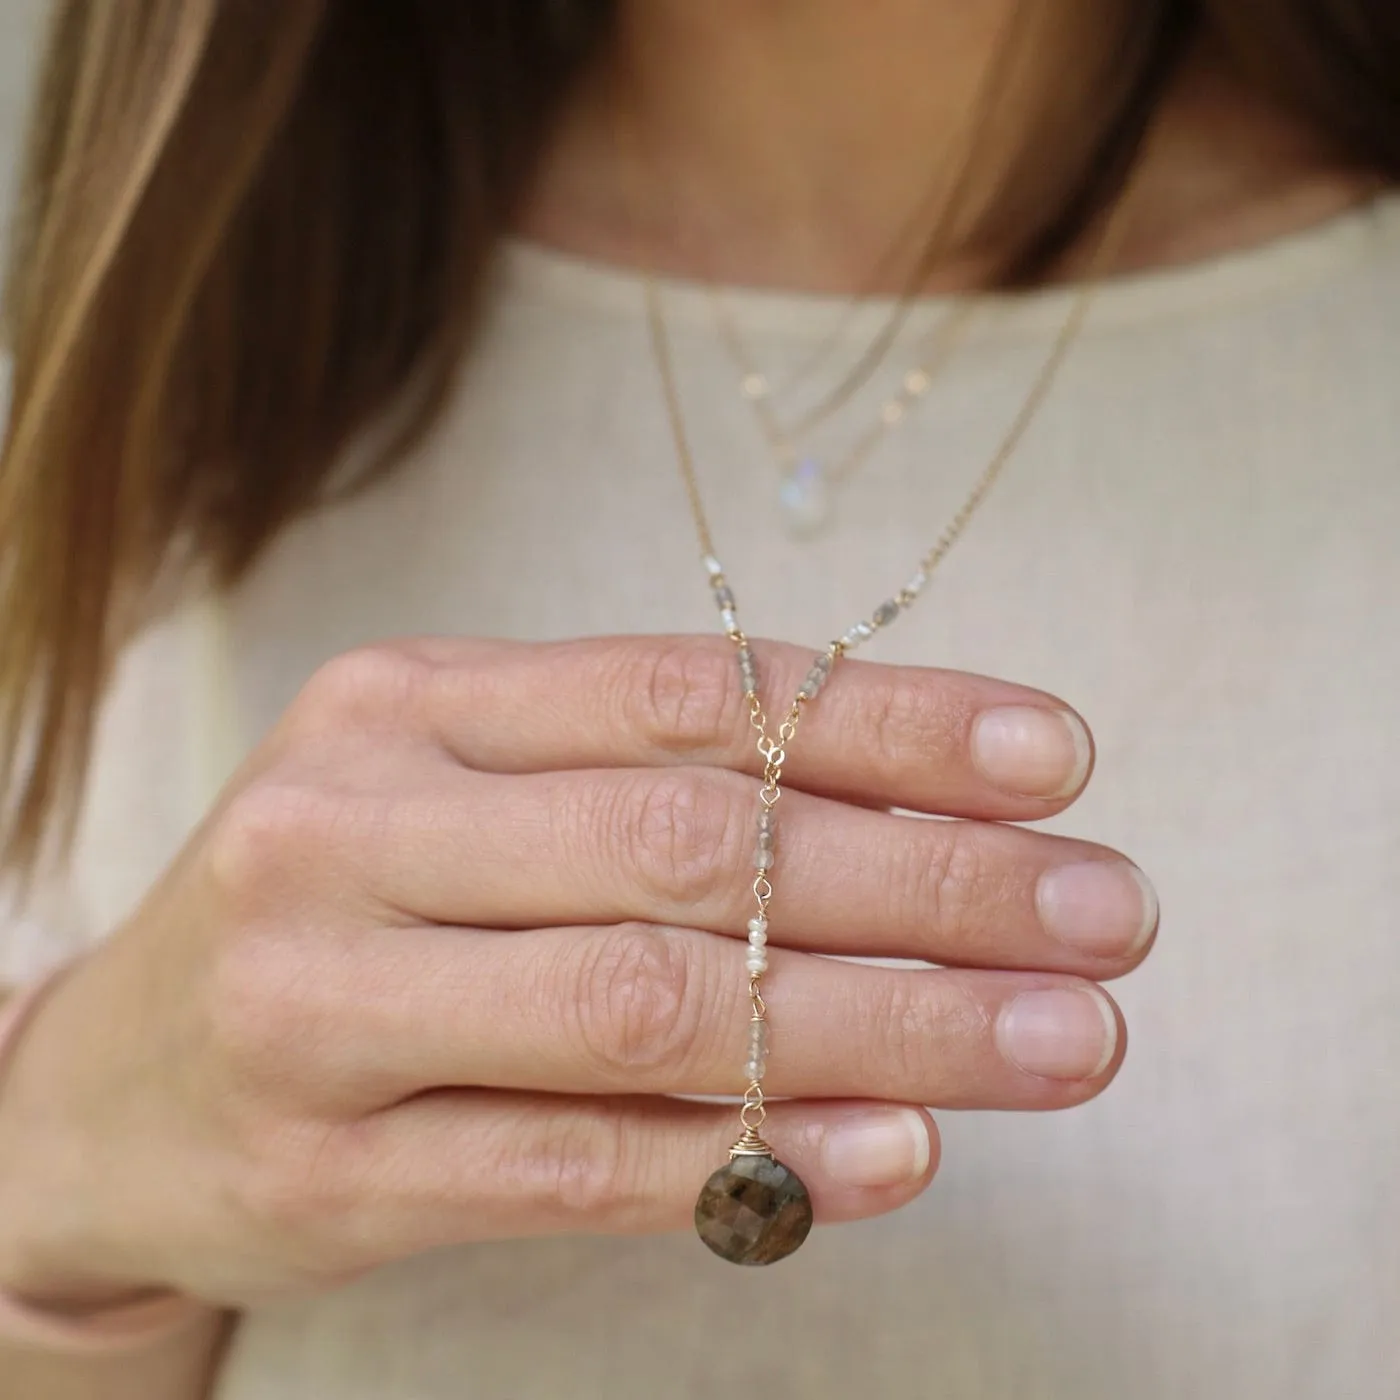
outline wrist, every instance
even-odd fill
[[[55,1353],[96,1354],[142,1350],[156,1345],[202,1318],[213,1316],[223,1310],[159,1288],[143,1286],[101,1277],[61,1262],[68,1251],[55,1247],[52,1239],[19,1229],[0,1229],[0,1350],[9,1345]],[[0,1200],[0,1219],[9,1214]]]
[[[75,1272],[49,1258],[58,1251],[42,1248],[26,1222],[32,1223],[23,1188],[0,1178],[0,1340],[64,1352],[106,1352],[150,1345],[209,1313],[209,1308],[166,1292],[131,1287]],[[6,1117],[17,1048],[36,1012],[68,971],[61,969],[0,1004],[0,1142],[14,1129],[16,1137],[25,1136]],[[14,1162],[19,1154],[4,1154]]]
[[[48,1255],[49,1251],[36,1248],[36,1240],[25,1238],[22,1230],[0,1230],[0,1296],[22,1307],[76,1322],[85,1316],[147,1303],[157,1297],[168,1296],[167,1290],[116,1279],[101,1278],[88,1271],[70,1268]]]
[[[29,986],[14,990],[0,1002],[0,1290],[16,1296],[81,1306],[124,1290],[89,1277],[92,1248],[64,1249],[64,1238],[74,1232],[74,1206],[82,1193],[67,1179],[63,1164],[78,1154],[55,1139],[53,1110],[60,1095],[59,1077],[43,1053],[31,1054],[41,1018],[71,970],[64,965]],[[64,1263],[66,1253],[83,1264]]]

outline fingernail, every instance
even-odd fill
[[[1069,711],[1027,706],[1007,706],[984,711],[976,718],[971,735],[971,756],[976,767],[990,783],[1013,795],[1052,799],[1070,796],[1079,790],[1087,775],[1092,752],[1090,737],[1082,722]]]
[[[995,1034],[1000,1051],[1012,1064],[1028,1074],[1059,1080],[1091,1079],[1104,1071],[1113,1058],[1117,1041],[1117,1023],[1107,998],[1090,989],[1049,989],[1023,992],[1003,1007],[998,1017]]]
[[[866,1188],[898,1186],[921,1179],[929,1167],[931,1148],[926,1121],[920,1113],[910,1108],[876,1112],[838,1124],[825,1137],[822,1150],[823,1165],[832,1179],[845,1186]]]
[[[1100,957],[1124,957],[1138,951],[1152,935],[1158,921],[1158,900],[1154,889],[1143,873],[1127,861],[1110,860],[1078,863],[1048,869],[1039,878],[1035,892],[1036,909],[1043,927],[1052,938],[1081,952]]]

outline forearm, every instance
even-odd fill
[[[0,1341],[0,1400],[202,1400],[211,1395],[222,1345],[230,1327],[231,1315],[213,1313],[162,1342],[138,1353],[104,1357],[69,1357],[10,1347]]]

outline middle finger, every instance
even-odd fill
[[[505,776],[453,771],[444,791],[394,814],[394,828],[434,858],[406,863],[384,848],[360,865],[372,888],[418,919],[480,927],[519,928],[643,920],[742,936],[751,912],[758,781],[721,769],[638,769]],[[779,804],[769,937],[774,944],[842,954],[917,958],[948,965],[1052,969],[1099,977],[1119,975],[1141,960],[1157,926],[1157,901],[1137,867],[1112,850],[1087,842],[995,823],[900,816],[790,790]]]

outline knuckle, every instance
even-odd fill
[[[872,1040],[875,1063],[868,1068],[882,1082],[903,1085],[923,1082],[930,1064],[935,1062],[943,1031],[939,1010],[930,998],[920,995],[914,984],[901,979],[892,979],[871,999],[875,1004],[864,1009],[873,1015],[867,1023],[878,1029]]]
[[[264,1120],[259,1124],[257,1149],[241,1156],[236,1164],[236,1198],[242,1215],[248,1223],[296,1232],[311,1215],[311,1202],[307,1191],[304,1168],[299,1164],[293,1165],[291,1147],[296,1135],[289,1125]]]
[[[320,667],[305,685],[293,705],[293,714],[303,731],[315,735],[335,728],[375,726],[397,722],[414,713],[431,668],[425,658],[388,643],[360,647],[335,657]]]
[[[741,731],[743,711],[732,648],[693,639],[660,642],[644,649],[621,679],[624,712],[633,729],[647,745],[667,755],[689,755],[729,751]]]
[[[987,876],[981,845],[969,825],[958,821],[923,822],[931,839],[896,842],[891,851],[893,867],[887,887],[892,901],[886,915],[899,924],[924,929],[927,937],[946,948],[947,936],[968,932],[974,909],[982,898]]]
[[[867,1003],[857,1009],[864,1023],[875,1030],[867,1044],[873,1061],[866,1068],[872,1079],[898,1098],[940,1100],[947,1095],[950,1064],[967,1063],[969,1047],[977,1045],[986,1037],[986,1010],[953,979],[943,978],[939,983],[921,973],[898,973],[870,985]]]
[[[685,1073],[696,1061],[701,1039],[702,999],[695,994],[687,940],[671,932],[640,924],[617,926],[580,941],[577,948],[577,994],[567,1000],[575,1009],[575,1031],[585,1060],[608,1082],[635,1089],[638,1071],[666,1080]]]
[[[238,908],[247,902],[285,895],[289,880],[303,874],[309,861],[324,853],[341,821],[339,806],[328,793],[307,784],[275,778],[253,784],[232,798],[214,826],[207,853],[210,874],[217,889]]]
[[[290,1262],[311,1277],[337,1273],[354,1265],[338,1246],[346,1220],[353,1219],[359,1195],[352,1187],[353,1174],[344,1168],[336,1124],[286,1121],[262,1125],[259,1151],[238,1163],[234,1190],[240,1213],[247,1223],[282,1240],[293,1257]]]
[[[609,1216],[618,1203],[627,1199],[629,1172],[626,1117],[620,1109],[604,1104],[592,1104],[579,1111],[541,1115],[512,1135],[502,1173],[544,1212],[577,1223],[597,1222]]]
[[[664,905],[694,906],[712,898],[725,875],[741,867],[741,854],[747,828],[746,812],[753,799],[742,779],[716,771],[673,770],[643,777],[623,795],[622,848],[633,875],[649,898]]]
[[[313,991],[320,982],[320,970],[302,940],[268,931],[243,935],[227,940],[214,955],[206,1016],[207,1033],[240,1098],[264,1099],[270,1091],[284,1090],[304,1066],[315,1060],[315,1046],[326,1037],[326,1011]]]
[[[907,773],[911,765],[927,766],[931,756],[946,755],[960,746],[951,737],[962,723],[947,695],[926,676],[917,680],[897,671],[891,679],[871,689],[853,717],[859,743],[870,751],[871,757],[886,773]]]

